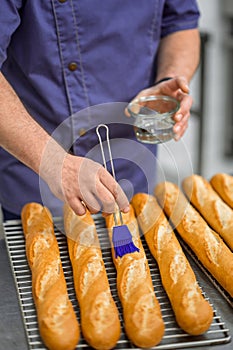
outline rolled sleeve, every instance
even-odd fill
[[[0,44],[0,69],[7,56],[7,49],[11,40],[12,35],[20,23],[20,19],[19,10],[22,6],[23,0],[1,0],[0,21],[1,25]]]
[[[198,27],[198,22],[200,14],[196,0],[191,0],[187,1],[179,0],[175,1],[173,0],[169,0],[165,2],[163,13],[161,32],[161,37],[163,37],[177,31],[189,29],[193,29]]]

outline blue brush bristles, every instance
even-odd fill
[[[122,225],[120,226],[114,226],[113,228],[113,232],[112,239],[115,252],[115,257],[121,257],[129,253],[138,252],[141,250],[135,246],[132,239],[132,236],[127,226],[128,225]]]

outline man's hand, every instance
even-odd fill
[[[198,28],[193,28],[195,29],[181,30],[165,36],[161,39],[156,59],[156,79],[159,81],[166,77],[173,77],[173,79],[164,81],[150,88],[140,92],[137,97],[151,95],[167,95],[176,98],[180,103],[180,108],[177,112],[174,118],[175,122],[174,128],[174,132],[176,135],[175,139],[179,140],[183,135],[188,126],[188,120],[190,116],[190,109],[193,101],[191,96],[189,96],[189,89],[188,84],[191,80],[198,66],[200,58],[200,34]]]
[[[176,113],[174,117],[175,123],[173,130],[176,135],[174,140],[179,140],[183,135],[188,126],[188,122],[190,115],[190,110],[193,102],[192,98],[189,94],[189,89],[187,81],[184,77],[179,76],[169,80],[167,80],[147,89],[141,91],[135,98],[135,99],[146,96],[153,95],[164,95],[171,96],[177,99],[180,103],[180,108]]]
[[[92,214],[101,211],[106,214],[114,213],[116,206],[116,202],[122,212],[127,212],[129,209],[129,205],[128,200],[124,192],[111,175],[102,165],[87,158],[80,157],[65,153],[62,152],[60,156],[56,155],[56,161],[51,161],[51,157],[43,156],[43,167],[46,172],[45,179],[54,195],[60,199],[68,203],[73,210],[79,215],[84,215],[87,207]],[[54,170],[56,167],[56,174],[54,174]]]

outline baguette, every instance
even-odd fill
[[[22,223],[26,244],[26,252],[27,258],[32,274],[32,291],[38,318],[38,324],[41,337],[47,348],[51,350],[71,350],[75,348],[79,340],[79,325],[72,305],[68,297],[67,289],[65,279],[61,262],[58,244],[54,232],[52,217],[50,211],[45,207],[37,203],[28,203],[23,208],[21,214]]]
[[[143,193],[137,193],[132,199],[132,204],[135,210],[139,224],[145,236],[146,241],[151,252],[157,262],[161,275],[162,283],[171,303],[178,325],[186,332],[192,335],[200,335],[208,330],[213,318],[213,312],[212,308],[208,302],[203,296],[201,290],[198,285],[195,275],[178,241],[161,208],[154,197]]]
[[[65,204],[64,209],[64,224],[67,237],[69,254],[72,265],[76,295],[80,307],[81,319],[81,327],[83,335],[86,340],[93,348],[102,350],[113,348],[117,342],[120,336],[120,322],[117,308],[111,294],[108,280],[94,222],[88,209],[85,215],[81,216],[77,216],[69,206]]]
[[[165,212],[170,218],[183,240],[187,243],[201,262],[225,290],[229,293],[232,298],[233,294],[233,254],[217,233],[210,228],[206,222],[197,211],[189,202],[177,185],[170,182],[159,183],[155,188],[155,195]]]
[[[112,253],[113,261],[115,265],[117,273],[117,290],[122,305],[125,331],[129,339],[137,346],[142,348],[146,348],[154,346],[160,342],[164,334],[164,325],[159,304],[155,296],[155,295],[147,259],[140,239],[137,222],[131,205],[129,213],[125,214],[122,213],[124,223],[127,225],[132,235],[134,244],[140,249],[140,251],[126,254],[122,258],[118,257],[115,257],[114,249],[112,246]],[[112,234],[113,226],[115,226],[113,215],[110,215],[105,218],[107,227],[109,228],[109,233],[110,241],[112,241]]]
[[[214,189],[218,194],[225,202],[227,204],[233,209],[233,176],[223,173],[218,173],[213,176],[210,181],[211,184]]]
[[[204,218],[209,225],[220,235],[228,246],[233,250],[233,211],[219,196],[214,190],[208,181],[202,177],[198,175],[193,175],[188,177],[183,180],[182,185],[184,191],[191,202]]]

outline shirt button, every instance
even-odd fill
[[[73,71],[77,70],[78,66],[76,62],[73,62],[69,63],[68,67],[70,71]]]
[[[68,0],[57,0],[61,3],[63,3],[67,1]]]
[[[80,131],[78,132],[79,136],[82,136],[86,134],[86,129],[82,128],[78,130]]]

